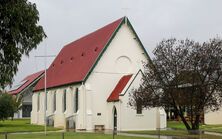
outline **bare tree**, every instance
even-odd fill
[[[165,108],[172,107],[176,111],[186,127],[188,131],[198,131],[199,125],[200,116],[203,112],[216,111],[221,107],[222,103],[222,56],[222,40],[218,38],[215,38],[203,43],[199,43],[188,39],[184,40],[177,40],[173,37],[172,39],[164,40],[159,43],[153,52],[154,56],[153,59],[149,59],[147,63],[144,64],[144,75],[141,86],[132,92],[129,103],[132,106],[136,107],[139,100],[143,107],[144,108],[162,107]],[[185,118],[184,113],[184,107],[190,114],[190,119],[189,121]]]

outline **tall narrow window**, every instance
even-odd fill
[[[75,112],[79,111],[78,110],[78,98],[79,100],[78,95],[78,88],[76,88],[75,97]]]
[[[47,94],[48,96],[48,91],[47,91],[45,96],[46,98],[45,97],[46,101],[45,104],[46,102],[45,106],[46,104],[45,108],[46,106],[46,110],[47,112],[48,103],[48,99],[47,101],[48,97]]]
[[[73,112],[76,113],[76,93],[77,92],[73,91]]]
[[[63,112],[67,111],[66,110],[66,89],[64,91],[63,100],[64,104],[63,102]]]
[[[136,103],[137,107],[136,108],[137,114],[142,114],[142,100],[139,98],[138,98]]]
[[[41,110],[40,109],[40,93],[38,93],[37,96],[37,111]]]
[[[56,110],[56,90],[53,95],[53,112],[57,111]]]

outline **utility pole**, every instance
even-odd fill
[[[46,66],[47,68],[47,57],[55,57],[55,55],[46,55],[46,49],[45,51],[45,55],[39,56],[34,56],[37,58],[44,58],[44,92],[45,94],[44,107],[45,105],[44,110],[44,115],[45,129],[44,128],[45,132],[45,135],[47,135],[47,117],[46,113],[47,109],[46,106],[47,108],[47,81],[46,83],[47,79],[47,71],[46,73],[47,69]]]

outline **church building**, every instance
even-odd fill
[[[143,109],[141,105],[137,105],[137,108],[132,108],[129,104],[129,95],[133,89],[139,87],[143,73],[143,62],[147,61],[150,58],[127,17],[123,17],[65,46],[63,48],[47,70],[46,75],[47,79],[46,83],[47,89],[47,93],[44,92],[44,77],[39,81],[35,87],[32,99],[31,123],[42,125],[45,123],[44,117],[46,108],[47,124],[52,125],[55,127],[74,128],[77,130],[94,130],[99,129],[110,130],[114,129],[119,131],[132,130],[153,130],[166,127],[166,116],[165,111],[159,108]],[[45,106],[45,96],[47,101]]]

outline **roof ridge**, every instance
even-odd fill
[[[9,94],[15,95],[21,92],[27,87],[31,84],[37,79],[41,77],[44,73],[44,70],[43,70],[36,72],[27,76],[21,81],[19,82],[22,83],[22,84],[18,87],[9,91],[8,90]],[[23,83],[21,82],[25,82]]]

